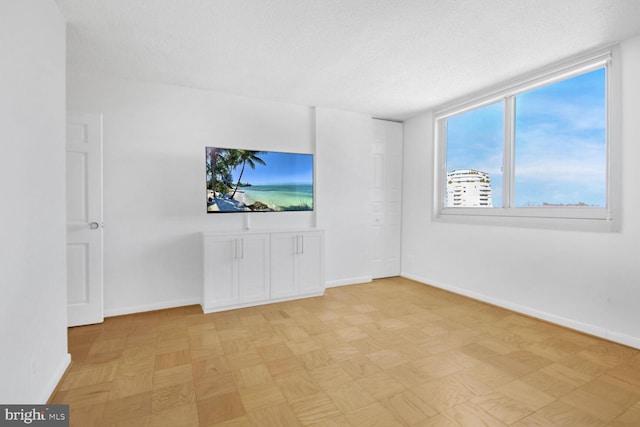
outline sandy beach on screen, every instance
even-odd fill
[[[245,195],[243,191],[238,190],[233,198],[234,199],[217,197],[214,204],[208,206],[208,212],[219,212],[245,210],[249,210],[245,204]],[[213,193],[208,190],[208,197]],[[230,194],[226,196],[230,198]]]

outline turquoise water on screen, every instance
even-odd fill
[[[302,184],[284,184],[282,185],[256,185],[240,188],[245,194],[245,203],[249,205],[257,201],[267,204],[271,208],[277,210],[286,210],[291,207],[301,208],[304,210],[313,210],[313,186]]]

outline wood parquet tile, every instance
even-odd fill
[[[72,364],[49,403],[69,403],[71,426],[246,426],[250,427],[463,426],[640,426],[640,351],[603,340],[401,278],[389,278],[366,284],[327,289],[325,296],[205,315],[198,305],[105,319],[103,324],[69,328],[68,335]]]

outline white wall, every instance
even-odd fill
[[[216,146],[313,153],[316,145],[316,121],[332,129],[325,143],[339,146],[353,143],[366,144],[360,133],[366,133],[371,120],[363,116],[331,111],[316,114],[313,108],[265,101],[187,88],[80,74],[68,73],[68,109],[103,114],[104,138],[104,280],[105,312],[106,316],[181,305],[200,303],[202,291],[202,261],[199,232],[204,230],[241,231],[246,225],[245,214],[206,214],[204,146]],[[333,193],[325,177],[329,170],[359,185],[360,172],[347,162],[337,163],[333,153],[319,148],[316,158],[316,212],[252,213],[248,218],[252,229],[308,228],[314,226],[324,212],[339,208],[336,204],[325,202],[327,190]],[[338,258],[331,256],[327,249],[327,280],[341,280],[335,275],[364,276],[360,253],[348,253]],[[328,215],[318,226],[327,230],[327,248],[346,246],[347,237],[333,230],[343,223]],[[340,207],[342,219],[359,217],[362,206],[359,202]],[[348,202],[353,199],[351,192],[338,197]],[[357,146],[346,151],[352,158]],[[351,129],[354,123],[365,128]]]
[[[318,199],[318,226],[326,230],[325,256],[326,264],[325,278],[329,287],[372,281],[371,254],[372,229],[370,218],[372,182],[373,178],[371,158],[373,135],[373,123],[370,117],[359,114],[318,108],[316,117],[317,133],[317,152],[320,163],[318,169],[318,185],[321,189]]]
[[[520,311],[590,333],[640,348],[640,220],[640,194],[638,190],[640,149],[640,79],[640,37],[621,43],[622,85],[622,142],[623,148],[622,229],[620,233],[606,233],[544,230],[494,226],[469,225],[435,222],[431,221],[433,184],[433,149],[432,114],[427,112],[406,122],[405,131],[403,230],[403,275],[434,285]]]
[[[8,0],[0,3],[0,104],[0,282],[0,344],[0,400],[3,404],[18,403],[45,403],[70,361],[67,351],[66,320],[65,201],[65,23],[55,3],[50,0]]]

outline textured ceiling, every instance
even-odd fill
[[[68,70],[207,89],[271,100],[359,112],[377,117],[402,120],[444,102],[574,54],[640,34],[640,1],[636,0],[56,0],[68,22]]]

